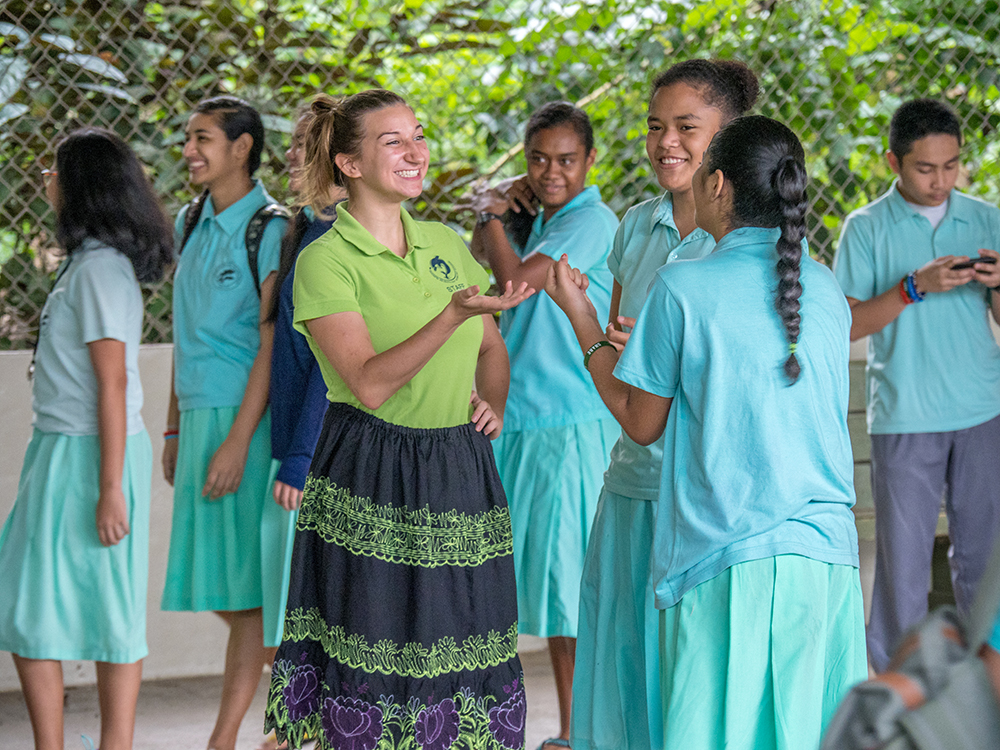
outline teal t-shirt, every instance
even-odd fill
[[[536,294],[501,315],[501,329],[510,357],[510,388],[504,419],[506,431],[515,431],[562,426],[611,417],[585,368],[578,342],[567,317],[542,289]],[[536,219],[525,248],[514,248],[522,259],[539,252],[557,261],[565,252],[571,265],[586,273],[590,281],[588,294],[601,320],[607,320],[613,279],[606,265],[617,225],[617,217],[602,201],[597,186],[591,186],[582,191],[546,222],[542,211]]]
[[[1000,353],[989,324],[989,294],[983,285],[975,281],[943,293],[929,293],[921,303],[908,305],[894,321],[869,337],[866,374],[868,430],[873,434],[928,433],[965,429],[985,422],[1000,414]],[[898,285],[905,275],[944,255],[978,256],[981,248],[1000,250],[1000,210],[957,190],[951,191],[947,212],[935,231],[930,222],[907,204],[894,184],[887,193],[847,217],[832,267],[845,296],[866,301]]]
[[[138,367],[138,355],[142,332],[143,298],[131,262],[124,254],[93,239],[86,239],[63,263],[42,311],[33,382],[34,427],[39,430],[77,436],[98,434],[97,399],[97,382],[87,344],[104,338],[125,342],[127,435],[136,434],[144,429],[141,413],[143,396]]]
[[[611,273],[622,289],[619,310],[620,315],[637,318],[658,268],[670,261],[705,257],[715,246],[715,239],[701,228],[697,228],[682,239],[674,221],[671,195],[666,193],[659,197],[644,202],[628,210],[619,226],[608,262]],[[605,487],[611,492],[635,499],[656,500],[659,494],[663,444],[662,437],[650,446],[640,446],[623,433],[611,451],[611,461],[605,476]]]
[[[712,254],[700,260],[677,260],[660,268],[614,376],[655,395],[673,398],[665,432],[660,501],[655,526],[652,571],[658,609],[674,606],[689,590],[735,564],[783,554],[795,554],[831,564],[858,565],[857,535],[851,507],[855,501],[852,454],[847,423],[850,310],[829,269],[805,256],[801,266],[801,332],[796,352],[803,371],[795,384],[790,386],[782,370],[789,346],[774,304],[777,229],[741,228],[723,237]]]
[[[260,344],[259,326],[260,300],[248,264],[245,234],[248,223],[258,209],[274,201],[258,180],[248,194],[216,216],[209,194],[196,225],[178,260],[173,289],[173,317],[175,388],[180,410],[239,406]],[[287,222],[281,217],[270,220],[262,237],[258,257],[258,269],[261,282],[278,268],[281,238]],[[179,242],[183,229],[187,206],[178,215],[175,225],[175,236]]]

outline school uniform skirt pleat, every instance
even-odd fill
[[[361,750],[404,748],[482,750],[524,747],[525,695],[517,652],[517,615],[509,512],[488,439],[468,424],[442,429],[401,428],[345,404],[330,404],[309,474],[297,525],[284,634],[273,668],[264,726],[296,749],[309,737],[321,748]]]
[[[14,505],[0,535],[0,649],[31,659],[86,660],[116,663],[134,663],[147,655],[146,622],[152,448],[146,431],[127,436],[122,487],[126,502],[130,532],[115,546],[103,547],[96,529],[96,511],[100,493],[100,449],[98,436],[72,436],[35,430],[27,448]]]
[[[238,411],[237,407],[184,410],[180,418],[178,456],[175,474],[172,525],[162,609],[168,611],[237,611],[263,607],[264,585],[262,579],[262,537],[274,535],[280,537],[283,530],[276,516],[265,512],[268,503],[274,505],[271,485],[270,415],[266,412],[251,440],[241,482],[237,491],[215,500],[201,496],[211,459],[228,434]]]
[[[611,418],[563,426],[504,433],[494,442],[495,455],[502,482],[509,498],[514,539],[514,557],[521,633],[544,637],[577,635],[581,580],[589,536],[612,446],[621,434],[621,427]]]
[[[792,554],[737,564],[685,594],[678,604],[661,612],[661,658],[665,743],[666,750],[815,750],[834,711],[851,686],[867,678],[862,596],[858,569],[844,565],[832,565]]]
[[[265,503],[262,515],[261,534],[263,607],[262,614],[264,633],[264,646],[277,647],[281,642],[290,576],[292,554],[298,510],[289,512],[273,501],[273,491],[271,501]],[[267,487],[273,487],[282,462],[273,459]]]
[[[580,614],[573,687],[571,743],[574,750],[659,750],[663,741],[659,659],[659,614],[655,607],[649,571],[657,501],[629,498],[603,489],[600,497],[585,558],[580,597]]]

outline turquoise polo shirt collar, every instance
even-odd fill
[[[892,183],[887,200],[889,218],[895,223],[899,223],[917,217],[926,221],[924,217],[907,203],[898,189],[898,178]],[[970,219],[963,210],[963,202],[953,199],[958,190],[953,189],[949,195],[948,207],[941,224],[951,219],[968,224]]]
[[[346,200],[336,204],[337,218],[332,227],[332,231],[336,232],[346,241],[368,256],[373,256],[392,251],[377,241],[368,230],[349,213]],[[432,244],[424,231],[402,206],[400,212],[407,244],[408,251],[428,247]]]
[[[270,202],[270,198],[266,196],[262,183],[255,179],[253,188],[243,197],[227,208],[221,213],[216,216],[211,194],[208,195],[199,217],[198,224],[213,220],[226,235],[231,236],[247,223],[260,206],[262,201],[266,204]]]
[[[716,254],[750,245],[754,246],[758,254],[770,253],[774,251],[778,239],[781,233],[781,228],[741,227],[730,232],[721,238],[716,246],[714,253]]]
[[[564,205],[556,214],[551,217],[551,220],[561,219],[574,211],[586,206],[603,203],[598,186],[591,186],[584,189],[576,196]],[[544,210],[541,210],[532,225],[532,235],[541,235],[544,230],[546,223]]]
[[[657,225],[662,225],[673,230],[679,237],[680,233],[673,218],[672,195],[665,193],[657,199],[658,203],[655,210],[651,216],[650,220],[649,233],[651,234]],[[700,227],[696,227],[690,234],[683,238],[682,243],[697,241],[712,237],[709,233]]]

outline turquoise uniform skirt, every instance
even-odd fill
[[[276,611],[280,606],[281,591],[273,585],[277,575],[267,577],[271,585],[266,585],[263,570],[265,563],[273,572],[285,564],[279,553],[282,538],[288,533],[289,514],[274,502],[272,491],[272,460],[270,454],[270,414],[265,413],[251,441],[241,483],[237,491],[213,501],[201,495],[211,458],[228,434],[238,411],[237,407],[186,410],[181,413],[177,466],[175,473],[173,519],[162,609],[169,611],[237,611],[263,607],[267,598]],[[270,645],[278,645],[272,637]]]
[[[81,660],[128,664],[147,656],[146,621],[152,447],[145,431],[127,437],[122,486],[127,505],[130,531],[116,546],[102,547],[96,530],[96,510],[99,498],[100,450],[98,436],[72,436],[35,430],[28,446],[20,478],[15,504],[0,534],[0,649],[31,659]]]
[[[298,510],[288,512],[273,500],[273,487],[281,462],[273,459],[268,484],[271,501],[265,505],[261,527],[263,610],[264,646],[276,647],[281,644],[291,568],[291,561]]]
[[[659,619],[648,574],[657,502],[620,496],[605,489],[601,493],[585,559],[580,600],[580,615],[573,688],[571,743],[574,750],[658,750],[664,742],[660,688]]]
[[[577,632],[582,572],[589,536],[612,446],[622,432],[616,420],[609,419],[542,429],[503,433],[493,444],[498,470],[509,501],[514,539],[514,555],[520,633],[544,637],[576,637]]]
[[[799,556],[785,555],[738,564],[688,592],[677,605],[661,612],[661,652],[665,750],[815,750],[840,701],[853,685],[867,678],[863,606],[858,570],[850,566],[827,564]]]

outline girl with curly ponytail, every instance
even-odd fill
[[[734,119],[715,135],[693,180],[696,220],[718,243],[706,258],[669,263],[658,271],[624,352],[609,346],[585,296],[586,279],[563,261],[551,271],[545,290],[570,316],[582,350],[591,352],[590,369],[603,398],[628,435],[643,445],[665,435],[659,502],[651,564],[660,628],[665,749],[817,747],[826,721],[848,689],[867,674],[856,530],[853,519],[853,462],[846,422],[850,311],[830,271],[805,253],[806,175],[802,145],[786,126],[761,116]],[[691,690],[693,675],[702,690]]]

